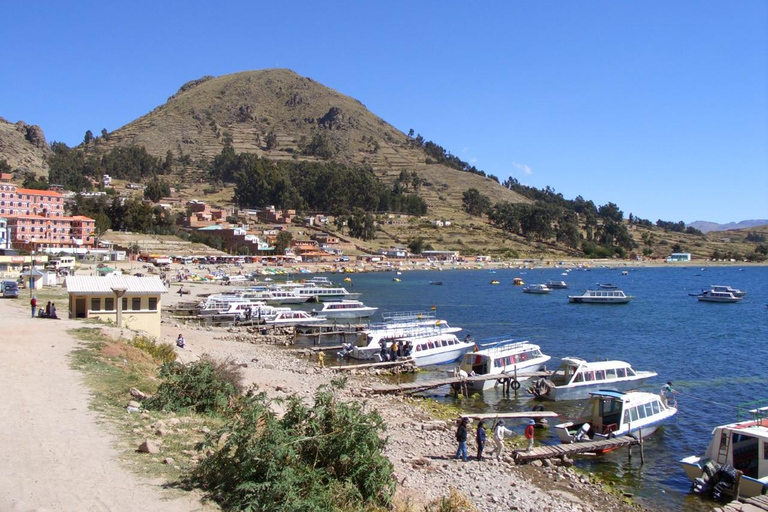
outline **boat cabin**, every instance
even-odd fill
[[[570,357],[572,358],[563,358],[563,363],[550,379],[558,384],[572,384],[584,382],[593,382],[608,381],[636,376],[636,372],[631,367],[628,363],[621,361],[605,361],[590,363],[582,359]]]
[[[506,372],[506,368],[513,369],[520,364],[546,357],[542,353],[539,346],[525,342],[520,342],[482,350],[482,351],[466,354],[462,363],[462,368],[469,373],[473,372],[478,375],[483,375]]]

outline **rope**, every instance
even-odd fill
[[[716,405],[733,409],[739,409],[739,407],[728,404],[713,401],[700,398],[687,394],[685,394],[685,397],[704,402]]]

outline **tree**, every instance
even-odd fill
[[[475,188],[471,188],[463,193],[462,203],[466,212],[473,216],[481,216],[487,212],[491,206],[491,202],[489,197],[482,194]]]
[[[411,138],[413,138],[414,134],[414,130],[411,128],[408,133],[408,137]]]
[[[272,132],[271,130],[267,135],[265,140],[266,148],[267,150],[271,150],[276,148],[278,144],[277,143],[277,136],[273,129]]]
[[[167,182],[158,178],[154,178],[146,184],[144,191],[144,197],[155,202],[159,201],[161,198],[170,196],[171,191],[170,186]]]
[[[409,242],[408,246],[409,250],[412,254],[421,254],[424,245],[424,241],[421,237],[417,237]]]
[[[291,244],[293,239],[293,235],[288,231],[284,230],[279,232],[276,238],[275,245],[275,255],[284,255],[285,251]]]
[[[610,202],[605,205],[599,207],[598,212],[598,216],[606,219],[610,219],[616,222],[621,222],[623,219],[623,213],[616,204]]]
[[[93,134],[91,130],[87,130],[85,133],[84,140],[84,144],[87,145],[91,142],[94,138]]]
[[[101,135],[102,137],[105,141],[109,140],[109,132],[105,129],[107,128],[103,128],[101,131]]]
[[[4,173],[8,173],[11,172],[12,168],[11,167],[8,163],[6,159],[2,158],[1,160],[0,158],[0,172]]]

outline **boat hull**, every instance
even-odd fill
[[[580,296],[569,296],[569,303],[578,303],[601,304],[625,304],[629,303],[632,299],[632,297],[618,298],[585,297]]]
[[[415,355],[415,353],[411,354],[417,366],[425,366],[447,364],[455,361],[460,358],[466,353],[474,347],[474,343],[455,345],[449,350],[421,355]]]
[[[477,381],[470,381],[466,384],[469,389],[483,391],[495,388],[501,384],[501,379],[507,378],[512,379],[516,378],[519,382],[527,380],[530,378],[532,373],[541,370],[546,362],[551,357],[547,356],[545,361],[540,361],[527,366],[518,365],[516,374],[514,370],[509,370],[505,373],[499,372],[496,379]]]

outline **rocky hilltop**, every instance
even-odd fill
[[[48,167],[45,158],[50,155],[51,151],[46,141],[42,128],[36,125],[29,125],[22,121],[11,123],[0,116],[0,160],[5,160],[13,171],[27,171],[39,176],[48,175]]]

